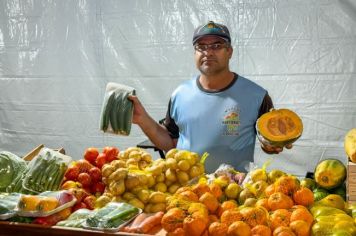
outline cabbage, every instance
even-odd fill
[[[26,168],[26,162],[22,159],[14,154],[10,152],[5,151],[1,151],[0,154],[0,192],[5,192],[7,187],[15,180],[20,176],[22,175]]]

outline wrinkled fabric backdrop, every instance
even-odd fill
[[[329,157],[338,158],[346,162],[346,156],[343,149],[344,136],[348,130],[356,126],[356,2],[351,0],[300,0],[296,1],[274,0],[226,0],[222,1],[202,0],[181,1],[177,0],[122,0],[118,1],[110,0],[0,0],[0,149],[10,151],[22,156],[41,143],[50,148],[64,147],[68,155],[75,159],[81,158],[85,148],[92,146],[99,147],[114,145],[122,149],[133,146],[147,138],[137,126],[133,126],[130,136],[116,136],[102,133],[99,129],[99,119],[106,83],[111,82],[123,83],[135,88],[140,99],[154,119],[158,120],[164,117],[170,95],[177,85],[197,74],[193,59],[192,34],[195,27],[210,20],[226,24],[231,31],[234,54],[229,68],[266,88],[274,101],[275,107],[292,109],[300,115],[304,123],[304,133],[291,150],[286,150],[282,154],[270,156],[262,153],[256,141],[255,164],[260,167],[269,157],[273,159],[269,168],[279,168],[298,175],[304,175],[306,171],[311,171],[319,160]],[[153,152],[157,159],[159,153]]]

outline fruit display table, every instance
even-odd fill
[[[137,234],[118,232],[112,233],[114,232],[109,232],[93,231],[89,230],[64,227],[53,226],[53,227],[39,225],[33,224],[20,223],[8,222],[0,222],[0,235],[3,236],[11,235],[12,236],[22,236],[26,233],[26,236],[46,236],[50,235],[55,236],[79,236],[77,235],[86,236],[121,235],[144,236],[144,234]],[[166,235],[160,232],[155,235]]]

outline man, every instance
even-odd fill
[[[221,163],[233,165],[237,170],[245,172],[249,162],[253,162],[254,149],[256,137],[255,123],[258,118],[273,107],[272,101],[266,90],[249,80],[230,71],[229,64],[233,51],[229,30],[226,26],[210,21],[208,23],[198,27],[194,32],[193,41],[195,61],[197,69],[201,72],[199,76],[180,85],[173,93],[169,102],[167,114],[163,124],[161,125],[151,118],[137,98],[132,95],[131,99],[134,105],[133,123],[137,124],[155,145],[159,148],[166,151],[175,148],[197,152],[201,155],[205,152],[209,153],[205,166],[208,173],[215,171]],[[267,146],[263,146],[264,151],[268,153],[278,153],[283,149]]]

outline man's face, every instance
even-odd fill
[[[215,36],[207,36],[202,38],[194,45],[195,51],[195,60],[196,66],[202,74],[207,75],[214,75],[226,70],[228,70],[229,66],[229,61],[232,55],[233,49],[228,45],[226,41],[219,37]]]

